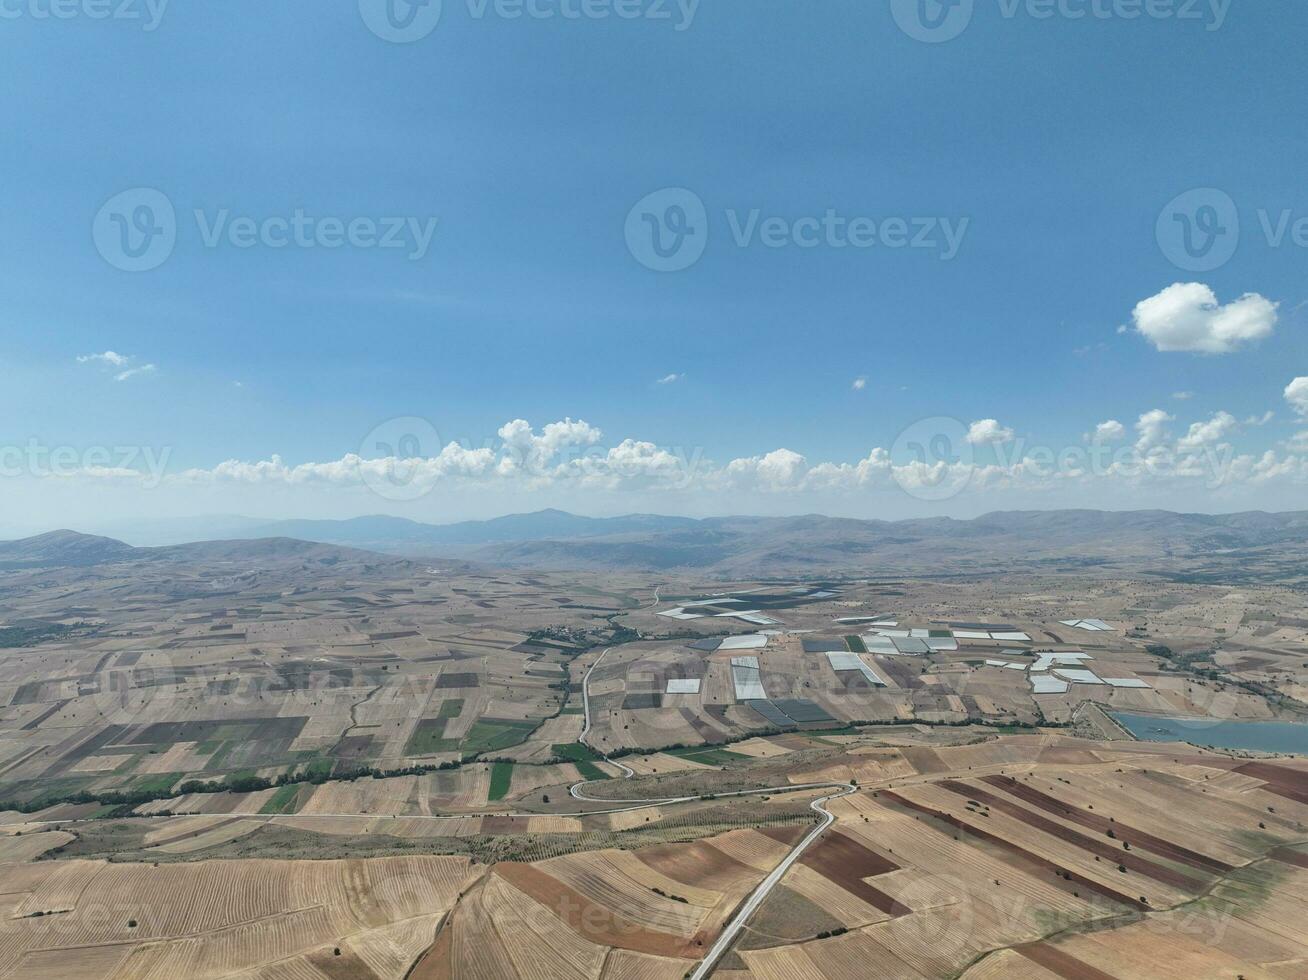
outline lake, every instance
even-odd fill
[[[1134,714],[1110,711],[1110,715],[1139,739],[1149,741],[1183,741],[1223,748],[1308,755],[1308,724],[1265,721],[1236,722]]]

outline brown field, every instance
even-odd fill
[[[331,958],[334,947],[361,963],[362,975],[398,975],[430,941],[441,918],[476,875],[463,858],[391,858],[368,862],[225,862],[158,866],[85,862],[43,863],[3,867],[5,915],[0,920],[0,976],[183,976],[187,977],[272,976],[265,968],[315,974],[314,962]]]
[[[308,980],[396,977],[680,977],[690,970],[741,903],[812,825],[814,791],[777,792],[777,785],[857,780],[857,791],[829,805],[838,822],[792,867],[716,974],[727,978],[800,977],[1290,977],[1307,975],[1308,761],[1127,741],[1097,706],[1238,720],[1300,717],[1307,615],[1301,595],[1279,588],[1040,578],[841,583],[810,597],[802,584],[735,582],[776,621],[763,649],[709,651],[697,639],[755,632],[761,626],[719,616],[677,621],[656,614],[725,585],[638,577],[445,568],[349,553],[342,560],[215,561],[4,572],[0,620],[78,625],[34,646],[0,650],[0,799],[36,812],[0,812],[0,977],[230,977]],[[875,688],[814,650],[864,631],[835,619],[876,613],[934,640],[953,623],[1006,623],[1029,640],[958,638],[957,649],[860,655],[887,684]],[[1144,680],[1148,689],[1073,684],[1065,694],[1033,694],[1028,672],[984,663],[1079,651],[1101,677]],[[591,678],[592,746],[625,754],[585,791],[611,804],[570,798],[579,767],[551,762],[581,735],[580,688],[585,671],[611,646]],[[738,699],[730,660],[754,655],[771,707]],[[606,813],[622,801],[685,795],[706,799]],[[503,798],[491,800],[493,759],[515,762]],[[250,792],[210,791],[254,775],[277,784]],[[1114,630],[1085,633],[1058,620],[1103,617]],[[700,678],[699,694],[666,694],[668,680]],[[775,721],[783,706],[808,720]],[[187,779],[216,784],[182,794]]]

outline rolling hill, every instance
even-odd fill
[[[89,564],[130,558],[255,560],[277,557],[322,561],[359,560],[370,552],[417,558],[441,558],[538,568],[692,573],[719,578],[745,579],[827,575],[947,577],[1002,573],[1094,573],[1126,576],[1149,574],[1195,581],[1259,581],[1275,577],[1292,584],[1308,579],[1308,513],[1181,514],[1164,511],[1109,512],[1086,510],[998,512],[967,521],[942,518],[891,521],[830,518],[825,516],[688,518],[651,515],[593,518],[550,510],[483,521],[433,525],[384,515],[341,521],[299,520],[264,523],[246,539],[135,549],[119,541],[62,531],[0,545],[0,563],[7,567]]]

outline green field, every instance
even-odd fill
[[[441,719],[457,718],[462,712],[464,705],[464,699],[449,699],[441,703],[437,717]]]
[[[537,721],[485,718],[481,718],[474,723],[471,729],[460,745],[460,750],[465,757],[507,748],[525,741],[538,725]]]
[[[311,779],[315,777],[326,778],[330,776],[334,767],[334,761],[326,758],[316,758],[310,762],[306,769],[306,771]]]
[[[592,762],[584,760],[577,760],[574,764],[579,774],[586,780],[591,781],[608,780],[609,776],[601,770]]]
[[[495,801],[503,799],[508,793],[511,785],[514,764],[507,762],[497,762],[493,764],[488,795],[488,801]]]
[[[434,719],[423,719],[416,727],[405,750],[406,755],[413,756],[432,755],[457,751],[461,745],[458,739],[448,739],[444,737],[444,730],[447,723],[447,718],[439,717]],[[463,702],[459,702],[460,710]]]
[[[748,761],[751,757],[724,749],[697,747],[672,750],[667,753],[687,760],[705,765],[718,766],[726,766],[743,761]]]
[[[819,744],[831,746],[838,746],[843,743],[831,741],[822,736],[852,736],[860,734],[859,729],[853,726],[848,726],[841,728],[804,731],[804,736]]]
[[[867,649],[860,635],[849,635],[844,637],[847,647],[850,652],[859,654],[866,653]]]
[[[164,773],[140,777],[132,782],[128,788],[132,791],[167,792],[181,777],[182,773]]]
[[[260,810],[260,814],[274,814],[293,813],[296,799],[300,788],[300,784],[287,784],[277,789],[273,796],[268,799]]]
[[[571,762],[588,761],[595,761],[603,758],[583,743],[574,742],[572,743],[561,743],[552,745],[551,750],[554,756],[560,759]]]

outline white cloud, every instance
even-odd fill
[[[537,436],[528,421],[517,419],[503,425],[497,433],[503,442],[504,451],[499,463],[502,475],[508,476],[516,473],[543,474],[563,451],[575,455],[577,451],[599,444],[603,432],[583,421],[569,419],[547,424]]]
[[[657,379],[656,383],[660,385],[666,385],[676,383],[684,379],[685,375],[681,373],[671,373],[661,378]]]
[[[126,381],[134,377],[153,374],[157,371],[156,365],[150,363],[135,367],[130,368],[114,375],[114,381],[119,382]]]
[[[1136,447],[1136,451],[1143,454],[1158,448],[1164,445],[1168,438],[1166,425],[1176,419],[1161,409],[1156,409],[1145,413],[1140,416],[1135,426],[1138,436]]]
[[[114,367],[122,367],[128,364],[132,358],[118,353],[112,350],[107,350],[101,353],[95,353],[76,356],[77,363],[98,363]]]
[[[1134,506],[1148,490],[1179,501],[1181,491],[1222,493],[1273,484],[1294,495],[1308,487],[1308,430],[1280,444],[1275,451],[1242,454],[1231,445],[1243,428],[1232,414],[1219,411],[1206,420],[1187,422],[1179,439],[1169,431],[1176,417],[1158,408],[1142,414],[1134,424],[1135,442],[1127,441],[1130,426],[1109,418],[1087,433],[1088,447],[1026,445],[994,463],[906,460],[896,465],[887,449],[877,447],[853,462],[813,461],[787,447],[722,463],[692,453],[631,438],[605,444],[601,430],[582,420],[563,419],[537,428],[518,418],[499,427],[499,440],[475,449],[452,441],[433,456],[376,459],[349,453],[335,460],[288,463],[280,454],[253,461],[230,459],[209,468],[157,475],[164,484],[196,487],[234,485],[357,493],[403,476],[403,484],[429,491],[518,494],[531,501],[550,493],[560,500],[582,499],[583,492],[690,493],[709,499],[743,501],[751,494],[790,497],[902,491],[928,499],[942,487],[957,487],[959,493],[1082,493],[1094,500],[1113,490]],[[981,442],[1013,438],[1012,432],[991,418],[975,422],[968,437]],[[97,465],[83,465],[76,475],[90,479],[132,480],[130,467]]]
[[[1198,451],[1220,443],[1239,428],[1239,424],[1233,416],[1224,411],[1218,411],[1208,421],[1193,423],[1185,436],[1178,440],[1177,446],[1180,451]]]
[[[860,376],[852,382],[852,390],[858,391],[862,391],[866,389],[869,380],[865,377]]]
[[[1271,422],[1275,417],[1275,413],[1269,410],[1260,416],[1251,416],[1243,420],[1242,425],[1246,427],[1261,427]]]
[[[1090,437],[1091,441],[1099,443],[1115,442],[1124,439],[1126,434],[1125,426],[1117,420],[1108,420],[1098,424]]]
[[[750,484],[769,491],[797,488],[808,467],[805,457],[783,447],[762,456],[735,459],[728,464],[725,471],[726,479],[735,484]]]
[[[1009,442],[1014,438],[1014,431],[1010,428],[1003,427],[997,420],[990,418],[972,422],[967,435],[967,440],[970,444],[977,445],[997,444]]]
[[[1180,391],[1172,393],[1172,400],[1183,401],[1187,401],[1193,399],[1195,393],[1188,391]]]
[[[1287,386],[1284,392],[1284,397],[1298,415],[1308,417],[1308,377],[1297,377]]]
[[[108,369],[116,369],[112,379],[117,382],[123,382],[135,377],[152,374],[157,371],[157,367],[154,363],[132,366],[137,358],[130,355],[123,355],[112,350],[107,350],[100,353],[95,353],[77,356],[77,362],[83,364],[95,364]]]
[[[1271,336],[1277,321],[1277,304],[1255,293],[1249,293],[1224,306],[1219,304],[1217,297],[1211,288],[1201,283],[1176,283],[1135,306],[1133,313],[1134,326],[1158,351],[1169,352],[1182,351],[1215,354],[1232,353],[1247,344]]]

